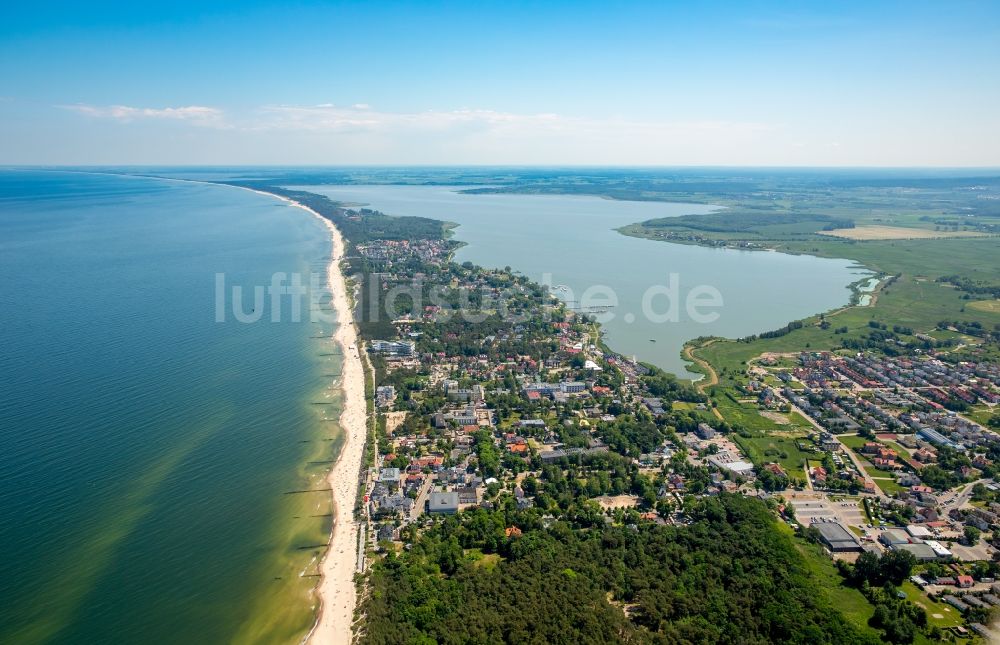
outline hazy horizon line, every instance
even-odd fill
[[[747,165],[671,164],[667,165],[639,164],[634,165],[612,164],[604,165],[586,164],[424,164],[368,163],[346,164],[219,163],[213,164],[156,163],[90,164],[36,164],[0,163],[0,169],[55,169],[78,168],[277,168],[300,169],[355,169],[359,168],[394,169],[462,169],[466,168],[489,169],[604,169],[639,170],[700,169],[821,170],[970,170],[1000,172],[1000,166],[952,165],[914,165],[910,166],[890,165]]]

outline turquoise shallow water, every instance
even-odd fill
[[[311,622],[310,580],[297,575],[314,555],[329,526],[325,496],[285,495],[289,491],[314,486],[325,466],[305,464],[331,457],[335,406],[314,406],[338,368],[327,341],[316,338],[330,327],[308,321],[269,323],[271,303],[266,299],[261,323],[215,322],[215,274],[224,272],[228,285],[268,285],[273,272],[320,272],[330,251],[324,227],[301,211],[251,193],[224,187],[97,175],[0,170],[0,447],[0,642],[210,642],[294,640]]]

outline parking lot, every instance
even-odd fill
[[[788,496],[798,521],[807,526],[818,521],[838,521],[848,526],[863,527],[867,522],[860,500],[855,499],[845,499],[838,501],[829,500],[824,494],[803,492]]]
[[[814,500],[792,500],[791,504],[794,509],[795,519],[805,527],[817,522],[830,521],[835,521],[836,517],[828,502],[824,500],[812,499]]]

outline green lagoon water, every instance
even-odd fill
[[[555,295],[581,302],[586,291],[600,285],[613,291],[617,306],[601,317],[608,345],[615,351],[642,359],[688,379],[699,376],[688,371],[679,353],[685,341],[702,336],[738,337],[775,329],[793,320],[840,307],[850,300],[849,284],[871,274],[849,261],[766,252],[708,248],[627,237],[613,231],[618,227],[653,218],[714,211],[707,205],[654,202],[620,201],[582,196],[494,194],[463,194],[442,186],[361,185],[323,186],[302,187],[343,202],[362,203],[389,214],[424,216],[458,223],[453,236],[466,244],[456,253],[456,261],[470,261],[488,267],[508,266],[552,287],[567,286]],[[709,324],[689,315],[685,305],[689,292],[702,286],[715,288],[723,300],[720,308],[704,308],[695,313],[719,315]],[[671,299],[678,302],[677,318],[666,316]],[[671,286],[671,273],[676,277],[676,296],[662,290]],[[648,293],[652,316],[641,306]]]
[[[322,273],[330,251],[325,228],[303,211],[246,191],[216,186],[85,174],[0,170],[0,393],[0,643],[200,643],[297,641],[312,624],[315,560],[330,529],[329,493],[286,494],[290,491],[323,487],[322,476],[336,449],[337,400],[329,385],[340,366],[328,339],[331,324],[270,322],[271,304],[266,299],[261,322],[215,322],[215,274],[224,272],[228,285],[268,285],[274,272]]]

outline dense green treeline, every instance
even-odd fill
[[[687,229],[706,232],[727,233],[758,233],[759,229],[777,226],[786,228],[791,227],[788,232],[808,233],[820,230],[830,230],[855,227],[854,220],[818,214],[741,212],[736,217],[729,210],[719,213],[714,213],[662,218],[647,221],[642,224],[650,228],[666,227],[673,229]]]
[[[365,643],[676,643],[870,643],[827,604],[788,536],[776,530],[775,521],[764,503],[731,494],[690,502],[691,525],[667,526],[645,521],[626,526],[606,525],[601,514],[573,513],[574,524],[558,521],[546,526],[539,510],[515,511],[512,504],[495,511],[476,510],[447,520],[420,536],[409,552],[389,556],[372,567],[370,594],[364,602],[367,621],[360,640]],[[507,536],[504,530],[514,525],[524,534]]]
[[[986,296],[994,298],[1000,298],[1000,285],[974,279],[967,276],[957,275],[949,275],[938,278],[938,282],[948,283],[969,294],[982,297]]]
[[[222,183],[262,191],[296,201],[333,222],[345,239],[346,249],[344,261],[349,274],[360,275],[356,318],[360,335],[366,339],[394,337],[395,333],[390,313],[385,306],[384,293],[379,287],[379,279],[372,274],[376,269],[368,259],[359,255],[357,247],[378,240],[445,240],[448,234],[448,223],[433,219],[409,216],[390,216],[372,209],[351,210],[323,195],[284,187],[269,181],[247,181],[221,182]],[[426,270],[426,266],[414,257],[399,263],[397,270],[413,272]]]
[[[432,240],[445,239],[448,225],[442,221],[423,217],[405,216],[400,217],[390,216],[375,210],[360,209],[360,216],[353,216],[338,203],[323,195],[309,192],[290,189],[267,182],[243,181],[245,182],[221,182],[267,192],[294,200],[314,210],[318,213],[334,222],[344,236],[353,244],[363,244],[376,240]]]

